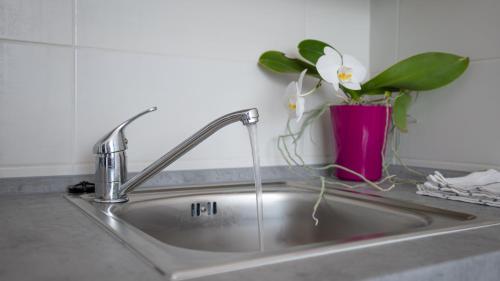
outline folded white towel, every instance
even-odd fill
[[[470,173],[469,175],[463,177],[449,178],[445,178],[440,172],[436,171],[433,178],[431,174],[429,177],[436,179],[435,183],[436,182],[452,187],[464,189],[472,189],[477,186],[484,186],[496,183],[500,183],[500,172],[491,168],[490,170]]]
[[[445,178],[442,174],[437,171],[433,174],[428,176],[426,182],[421,185],[417,185],[417,194],[432,196],[442,198],[492,206],[500,207],[500,172],[491,168],[490,170],[479,172],[475,172],[463,177],[449,178]]]

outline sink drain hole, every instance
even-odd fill
[[[199,202],[197,203],[192,203],[191,206],[191,216],[196,217],[194,216],[207,215],[213,215],[217,213],[217,203],[215,202],[205,202],[201,203]]]

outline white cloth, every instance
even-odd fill
[[[500,207],[500,172],[491,168],[490,170],[478,172],[474,172],[466,176],[453,178],[445,178],[442,174],[437,171],[427,177],[427,181],[423,184],[417,186],[417,194],[430,196],[466,202],[486,205]]]

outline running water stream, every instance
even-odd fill
[[[259,250],[262,251],[264,250],[263,232],[263,209],[262,188],[262,184],[260,172],[260,162],[258,146],[257,139],[257,124],[247,125],[252,149],[253,163],[254,174],[256,197],[257,223],[258,229],[258,236]]]

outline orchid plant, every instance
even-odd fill
[[[342,53],[330,45],[321,41],[308,39],[298,43],[298,51],[302,58],[291,58],[278,51],[266,51],[259,57],[259,64],[266,69],[280,73],[300,73],[298,80],[289,84],[286,91],[287,97],[287,105],[295,119],[300,121],[305,111],[305,97],[315,92],[321,85],[323,81],[332,84],[337,96],[341,96],[346,104],[370,104],[382,102],[392,106],[394,125],[402,132],[407,132],[407,112],[412,100],[412,93],[431,90],[445,86],[459,77],[467,69],[469,62],[469,58],[447,53],[435,52],[421,53],[398,62],[369,80],[365,81],[367,70],[355,57]],[[318,79],[315,87],[306,93],[302,93],[303,80],[306,75]]]
[[[297,151],[297,143],[303,134],[305,129],[321,116],[331,104],[327,102],[318,108],[306,112],[305,99],[321,87],[324,82],[331,84],[337,96],[342,98],[344,104],[385,104],[387,108],[392,107],[393,121],[391,132],[397,130],[407,132],[407,112],[412,100],[412,93],[431,90],[447,85],[459,77],[468,68],[469,58],[447,53],[433,52],[419,54],[398,62],[369,80],[365,81],[368,72],[361,62],[351,55],[344,54],[329,44],[316,40],[304,40],[298,44],[298,51],[302,58],[291,58],[278,51],[266,51],[259,57],[259,64],[266,69],[280,73],[300,73],[297,81],[292,81],[286,88],[286,104],[290,114],[285,134],[278,137],[278,148],[288,164],[305,168],[309,174],[314,176],[318,170],[326,170],[332,168],[342,169],[354,174],[361,178],[370,186],[382,191],[388,191],[395,187],[396,181],[395,175],[388,174],[387,164],[383,164],[386,177],[376,183],[368,180],[358,173],[340,165],[332,164],[321,167],[307,166]],[[321,183],[321,190],[317,201],[313,208],[312,217],[316,225],[320,221],[314,216],[325,191],[325,183],[351,188],[355,188],[361,185],[350,185],[341,181],[328,180],[323,176],[319,176]],[[307,92],[303,92],[304,79],[306,75],[317,79],[316,86]],[[301,124],[298,132],[293,132],[290,125],[291,119]],[[393,145],[392,150],[402,165],[410,171],[421,175],[419,172],[407,167],[399,158]],[[379,185],[388,180],[392,184],[385,188]],[[291,141],[295,148],[291,151],[287,145],[287,141]],[[381,152],[384,163],[384,148]]]

